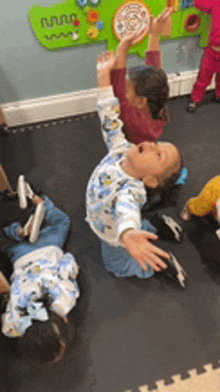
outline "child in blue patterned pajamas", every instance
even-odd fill
[[[145,185],[151,188],[165,185],[171,182],[175,183],[179,177],[181,169],[181,155],[178,149],[171,143],[155,143],[147,141],[134,146],[126,140],[122,130],[123,123],[119,118],[119,100],[114,97],[112,88],[110,84],[110,71],[114,67],[116,59],[114,53],[110,52],[99,57],[97,66],[98,72],[98,85],[101,89],[98,101],[98,112],[101,122],[103,137],[109,151],[94,171],[88,183],[86,197],[87,213],[86,220],[91,228],[101,241],[102,253],[106,269],[119,277],[137,276],[141,278],[149,278],[157,271],[165,270],[171,261],[171,255],[151,243],[157,240],[156,229],[148,220],[141,221],[140,211],[146,200],[146,194]],[[178,264],[179,284],[185,288],[185,273]]]
[[[11,277],[11,286],[2,291],[9,292],[9,298],[5,312],[2,316],[2,333],[10,338],[19,338],[28,353],[40,360],[47,362],[56,362],[62,359],[71,335],[75,328],[73,324],[68,323],[67,315],[74,306],[79,295],[79,290],[76,279],[79,269],[74,257],[70,252],[65,254],[62,250],[70,228],[70,220],[68,216],[54,205],[52,201],[46,196],[42,198],[34,194],[33,203],[38,204],[43,202],[46,210],[45,220],[46,224],[40,231],[39,236],[33,244],[23,238],[23,228],[16,222],[5,228],[0,230],[0,248],[10,259],[13,265],[13,273]]]

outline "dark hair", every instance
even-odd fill
[[[12,266],[12,264],[10,258],[2,251],[0,251],[0,271],[9,282],[9,280],[11,275],[13,271]],[[4,313],[6,309],[7,304],[10,298],[10,292],[4,292],[0,293],[0,315]]]
[[[169,110],[166,104],[169,98],[169,88],[167,76],[163,70],[152,65],[142,65],[133,67],[128,70],[128,75],[129,79],[133,82],[136,94],[139,96],[147,97],[148,101],[148,105],[151,115],[153,119],[163,119],[166,123],[169,122]]]
[[[10,292],[1,292],[0,295],[0,314],[1,316],[4,312],[5,313],[8,301],[10,300]]]
[[[166,203],[167,203],[175,205],[179,196],[182,185],[176,184],[180,176],[180,174],[184,166],[184,163],[183,156],[180,150],[178,148],[178,151],[180,155],[180,168],[164,181],[164,184],[154,189],[145,186],[147,194],[147,201],[144,206],[143,206],[141,211],[143,212],[151,210],[153,208],[159,207]]]
[[[7,280],[9,280],[11,275],[13,271],[13,269],[12,264],[10,259],[5,252],[1,251],[0,252],[0,270],[5,276]]]
[[[44,305],[47,309],[49,316],[49,320],[41,322],[42,321],[33,320],[33,324],[27,330],[24,335],[20,340],[22,340],[22,345],[25,346],[26,353],[34,357],[39,360],[46,362],[55,362],[62,359],[67,346],[70,341],[70,337],[72,338],[75,333],[75,329],[73,324],[65,323],[64,319],[48,309],[47,305]],[[44,301],[40,300],[45,303],[48,304],[48,300]]]
[[[174,187],[180,176],[182,170],[184,166],[184,163],[183,156],[180,150],[176,147],[179,154],[180,160],[180,165],[179,169],[175,172],[173,172],[170,176],[165,179],[164,178],[163,184],[158,188],[163,189],[165,190],[163,191],[167,191],[170,189]]]

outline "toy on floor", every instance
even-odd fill
[[[216,221],[220,224],[220,176],[216,176],[209,181],[204,187],[201,192],[197,197],[190,198],[185,205],[180,215],[182,219],[186,221],[191,219],[191,216],[194,215],[201,217],[205,216],[208,214],[212,214]]]
[[[26,198],[30,197],[37,206],[41,206],[37,221],[31,220],[26,224],[26,233],[17,221],[0,230],[0,250],[9,257],[13,265],[13,272],[11,279],[10,294],[5,312],[2,316],[2,333],[10,338],[19,338],[27,353],[42,361],[54,363],[61,360],[75,332],[76,327],[68,321],[68,314],[75,305],[80,293],[76,279],[79,272],[79,268],[72,253],[64,253],[62,249],[70,228],[70,219],[66,214],[57,208],[47,196],[42,197],[36,196],[22,175],[19,179],[19,191],[24,207]],[[35,242],[26,241],[25,236],[31,234],[35,224]],[[1,291],[10,292],[4,279],[0,283]],[[45,226],[38,232],[45,211]]]
[[[219,392],[220,388],[220,367],[214,369],[211,363],[204,366],[204,373],[198,374],[196,369],[191,369],[193,370],[188,371],[190,377],[186,379],[181,379],[181,375],[179,374],[172,376],[173,384],[166,385],[164,380],[160,380],[156,382],[157,388],[152,390],[148,388],[148,385],[143,385],[138,388],[138,392],[187,392],[185,391],[192,392]],[[134,392],[131,390],[127,390],[124,392]]]

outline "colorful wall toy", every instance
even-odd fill
[[[166,6],[174,6],[174,13],[172,17],[172,27],[169,32],[162,35],[160,39],[174,39],[185,38],[191,36],[201,36],[200,46],[204,46],[208,45],[209,25],[210,21],[207,15],[201,13],[198,9],[191,7],[191,0],[93,0],[67,0],[61,4],[57,4],[49,6],[37,5],[33,7],[29,10],[29,18],[31,25],[36,37],[43,46],[49,50],[57,50],[63,48],[80,46],[95,43],[108,42],[108,50],[115,50],[119,42],[127,31],[140,30],[144,29],[143,35],[130,52],[132,54],[138,54],[143,58],[147,45],[147,36],[150,20],[150,13],[157,17]]]

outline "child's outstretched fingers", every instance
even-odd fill
[[[157,240],[158,236],[154,234],[150,233],[146,231],[140,231],[131,229],[122,234],[122,241],[128,251],[135,260],[146,270],[147,270],[149,264],[155,271],[159,271],[166,268],[167,266],[166,264],[161,258],[169,259],[170,258],[169,254],[152,244],[149,240]]]
[[[149,34],[153,33],[155,25],[155,23],[156,19],[154,15],[150,15],[150,21],[149,25],[148,34]]]
[[[145,27],[141,29],[142,30],[132,32],[128,32],[125,36],[125,39],[128,39],[132,41],[133,42],[137,40],[137,39],[141,37],[141,36],[144,32],[145,30],[146,32],[146,28]]]
[[[148,242],[150,239],[151,241],[156,239],[155,236],[158,240],[158,237],[148,232],[145,232],[146,236],[146,240],[145,250],[143,247],[143,253],[142,255],[147,262],[151,267],[157,271],[160,271],[167,268],[167,267],[166,263],[162,260],[167,259],[167,261],[170,257],[169,253],[166,252],[151,243]]]
[[[98,72],[105,71],[109,71],[114,68],[117,60],[115,55],[112,50],[108,52],[102,52],[101,55],[98,56],[97,61],[97,70]]]
[[[172,14],[174,10],[172,6],[170,7],[166,7],[158,17],[157,19],[165,20],[166,19]]]
[[[151,34],[160,35],[163,31],[167,23],[169,23],[170,19],[171,14],[172,16],[173,11],[173,7],[168,7],[164,9],[164,11],[156,18],[155,19],[152,15],[151,18],[150,27],[148,33]]]
[[[125,50],[123,51],[128,52],[133,45],[140,39],[144,32],[145,30],[147,33],[146,28],[141,29],[143,30],[132,32],[128,32],[121,41],[119,45],[119,49],[121,50]]]
[[[144,264],[144,269],[146,270],[148,265],[151,266],[154,270],[158,272],[167,268],[167,264],[162,260],[165,259],[169,259],[170,257],[171,256],[159,248],[151,244],[146,244],[145,250],[143,247],[141,254],[137,257],[138,264],[139,263],[142,267]]]
[[[158,235],[152,233],[147,231],[143,232],[146,234],[146,239],[154,241],[157,241],[158,239]]]

